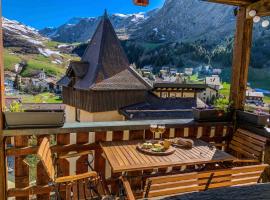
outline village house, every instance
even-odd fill
[[[264,94],[262,92],[258,92],[251,90],[247,90],[246,93],[246,103],[258,105],[256,106],[263,106],[264,104],[263,97],[264,99]]]
[[[223,85],[222,85],[220,77],[217,75],[211,75],[213,76],[206,77],[205,80],[205,84],[206,84],[216,89],[217,90],[219,90],[223,88]]]
[[[184,74],[188,76],[191,76],[193,73],[193,68],[185,68],[184,70]]]

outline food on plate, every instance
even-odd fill
[[[153,145],[155,149],[156,148],[162,148],[163,147],[162,144],[158,143]]]
[[[153,144],[151,143],[143,143],[142,148],[145,149],[151,149],[153,146]]]
[[[181,138],[175,138],[169,141],[173,142],[171,143],[174,144],[176,146],[181,146],[185,148],[191,148],[195,145],[194,144],[193,140]]]
[[[163,146],[159,147],[154,147],[150,149],[154,152],[164,152],[165,150]]]
[[[171,145],[171,142],[170,141],[165,139],[163,143],[163,145],[165,149],[169,149]]]

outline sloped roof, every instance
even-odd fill
[[[140,103],[132,105],[130,105],[120,109],[119,112],[125,116],[128,120],[154,119],[176,119],[193,118],[192,109],[192,107],[197,107],[197,100],[194,98],[173,98],[175,99],[169,98],[159,98],[149,93],[145,102]]]
[[[118,73],[110,78],[106,79],[105,80],[95,84],[90,88],[93,90],[135,90],[146,89],[146,86],[143,86],[141,81],[135,77],[131,70],[127,69],[123,71],[119,73]]]
[[[70,64],[70,66],[74,73],[76,77],[83,78],[87,72],[89,64],[88,62],[76,61],[71,61]]]

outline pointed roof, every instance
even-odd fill
[[[74,88],[78,89],[87,90],[91,89],[94,90],[118,90],[124,90],[135,89],[144,90],[148,89],[148,84],[134,75],[130,70],[130,64],[118,38],[110,21],[107,14],[106,9],[104,14],[96,30],[83,55],[81,61],[88,64],[88,66],[84,76],[82,77],[77,77],[76,82]]]

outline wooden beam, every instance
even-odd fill
[[[252,42],[252,35],[253,23],[252,19],[246,19],[247,9],[244,7],[240,7],[237,18],[236,32],[234,44],[233,60],[232,73],[232,79],[230,99],[233,105],[233,109],[244,109],[245,96],[247,84],[248,73],[248,69],[250,61],[250,54]]]
[[[247,14],[251,10],[256,10],[258,16],[270,16],[270,1],[268,0],[261,0],[252,4],[247,7]],[[248,15],[247,16],[247,18],[251,18]]]
[[[2,131],[4,127],[4,121],[3,112],[5,104],[4,95],[4,90],[5,92],[4,85],[4,71],[3,52],[3,41],[2,22],[2,1],[0,0],[0,187],[0,195],[1,199],[7,199],[6,193],[7,189],[7,176],[6,165],[5,146],[5,138],[3,137],[3,133]]]
[[[238,6],[246,6],[254,2],[254,0],[202,0],[205,1],[211,2],[213,3],[217,3],[229,5]]]

